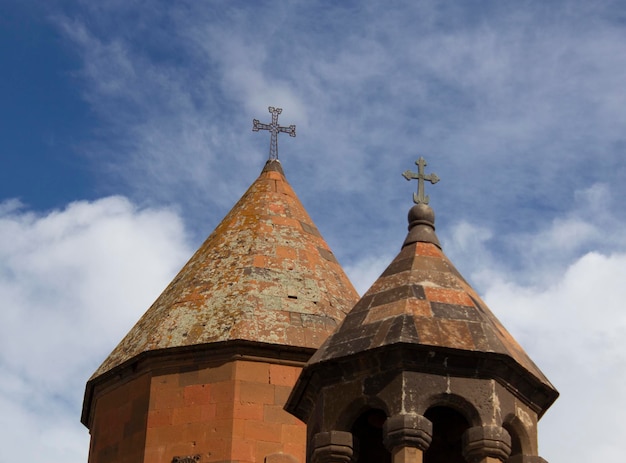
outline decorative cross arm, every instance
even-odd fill
[[[424,158],[420,157],[415,163],[418,167],[418,172],[416,173],[407,170],[401,174],[409,181],[413,179],[418,179],[418,184],[417,193],[413,193],[413,200],[415,204],[429,204],[429,196],[425,195],[424,188],[424,181],[428,181],[435,185],[440,179],[436,174],[432,173],[428,175],[424,175],[424,169],[427,164]]]
[[[253,126],[252,130],[256,132],[260,130],[268,130],[271,134],[269,159],[278,159],[278,146],[277,148],[278,132],[287,133],[292,137],[296,137],[296,125],[291,125],[288,127],[279,126],[278,121],[278,117],[282,112],[282,108],[275,108],[271,106],[267,108],[272,115],[272,122],[269,124],[261,123],[258,119],[253,119]]]

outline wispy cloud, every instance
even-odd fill
[[[399,212],[401,189],[397,175],[419,154],[427,154],[447,185],[439,194],[445,217],[465,217],[478,201],[484,218],[500,228],[533,227],[537,207],[558,211],[572,190],[600,180],[615,183],[625,172],[615,147],[624,143],[626,59],[621,50],[625,33],[602,8],[558,9],[533,2],[506,8],[493,4],[445,6],[424,2],[378,7],[371,3],[326,7],[297,1],[278,10],[232,3],[218,8],[191,3],[159,5],[159,13],[143,19],[144,8],[130,2],[124,8],[85,6],[81,12],[57,21],[83,55],[85,95],[107,123],[102,139],[91,147],[100,160],[120,174],[128,190],[143,200],[172,201],[191,211],[201,206],[224,211],[253,176],[242,177],[267,144],[259,135],[248,134],[251,117],[264,118],[268,104],[285,107],[284,121],[298,124],[298,139],[280,143],[290,178],[298,181],[300,193],[327,204],[327,229],[345,229],[349,222],[376,228]],[[361,214],[350,214],[342,221],[344,206],[331,200],[340,191],[351,201],[360,199],[384,221],[373,223]],[[113,17],[128,27],[107,28]],[[351,250],[350,241],[342,240],[343,248]],[[166,45],[160,54],[157,46],[166,40]],[[517,216],[506,216],[513,207]]]

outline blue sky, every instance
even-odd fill
[[[279,156],[288,179],[359,291],[363,293],[398,251],[406,232],[406,216],[416,186],[400,177],[422,155],[442,181],[426,190],[437,215],[437,230],[445,251],[561,392],[562,396],[540,422],[540,454],[552,463],[621,459],[626,427],[610,410],[626,408],[622,387],[626,379],[626,284],[626,214],[622,203],[626,192],[626,3],[618,1],[555,1],[223,2],[171,1],[0,0],[0,301],[0,424],[4,430],[0,460],[45,456],[49,462],[86,462],[89,435],[79,422],[84,382],[258,175],[268,155],[269,135],[251,132],[253,118],[269,122],[268,106],[282,107],[281,125],[297,125],[297,138],[279,137]]]

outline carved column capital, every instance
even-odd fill
[[[354,439],[351,433],[340,431],[330,431],[328,432],[321,432],[314,435],[312,441],[312,463],[350,463],[355,457],[356,452]]]
[[[509,457],[511,450],[511,438],[508,432],[503,427],[497,426],[476,426],[468,429],[463,436],[463,455],[470,463],[479,462],[488,457],[496,458],[504,461]]]
[[[383,427],[384,445],[390,452],[399,447],[410,447],[417,448],[424,451],[429,447],[432,439],[432,422],[423,416],[416,414],[398,414],[387,419]]]

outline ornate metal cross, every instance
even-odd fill
[[[252,130],[256,132],[262,129],[270,131],[271,135],[269,159],[278,159],[277,137],[279,132],[287,133],[292,137],[296,137],[296,125],[291,125],[288,127],[283,127],[278,125],[278,115],[282,113],[282,108],[275,108],[270,106],[268,109],[272,116],[272,120],[271,124],[260,123],[258,119],[253,119],[253,126]]]
[[[438,176],[434,173],[427,175],[424,174],[424,169],[427,163],[423,157],[420,157],[415,163],[418,167],[418,173],[415,173],[408,170],[401,174],[409,181],[412,179],[418,179],[418,192],[413,194],[413,200],[415,204],[421,204],[419,203],[428,204],[429,202],[429,196],[424,194],[424,181],[428,181],[434,184],[440,180]]]

